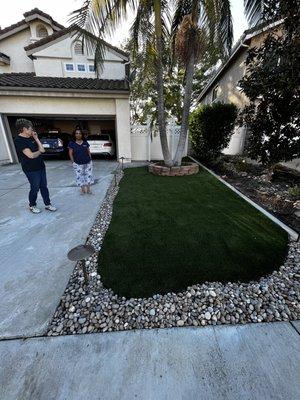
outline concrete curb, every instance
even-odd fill
[[[267,217],[271,220],[278,225],[288,233],[292,241],[298,241],[299,237],[299,234],[274,216],[249,198],[234,187],[205,166],[194,158],[190,156],[188,157],[191,159],[204,169],[207,171],[225,185],[254,207],[261,212]]]

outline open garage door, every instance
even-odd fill
[[[71,139],[74,130],[78,125],[86,135],[91,147],[93,158],[107,158],[114,159],[118,157],[117,150],[117,143],[115,123],[115,117],[96,117],[80,116],[76,117],[60,116],[51,116],[43,115],[39,116],[23,115],[9,115],[7,119],[10,130],[13,140],[17,135],[15,123],[18,118],[25,118],[31,120],[45,148],[47,158],[67,158],[67,148],[68,144]]]

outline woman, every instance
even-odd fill
[[[69,152],[69,156],[73,164],[76,176],[76,180],[77,186],[81,186],[81,194],[92,194],[91,190],[90,185],[94,183],[93,174],[93,169],[91,155],[88,143],[81,129],[77,127],[76,128],[73,133],[72,139],[68,146]]]

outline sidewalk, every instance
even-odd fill
[[[158,330],[149,330],[69,336],[50,338],[36,338],[24,340],[8,340],[0,342],[1,365],[0,380],[0,400],[7,400],[173,400],[290,400],[298,400],[300,396],[300,347],[299,334],[290,322],[271,323],[199,328],[178,328]]]

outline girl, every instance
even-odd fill
[[[76,176],[76,180],[77,186],[81,186],[81,194],[92,194],[90,187],[90,185],[94,183],[93,173],[93,169],[91,155],[89,145],[81,129],[76,127],[71,140],[68,146],[69,152],[69,156],[73,164]]]

